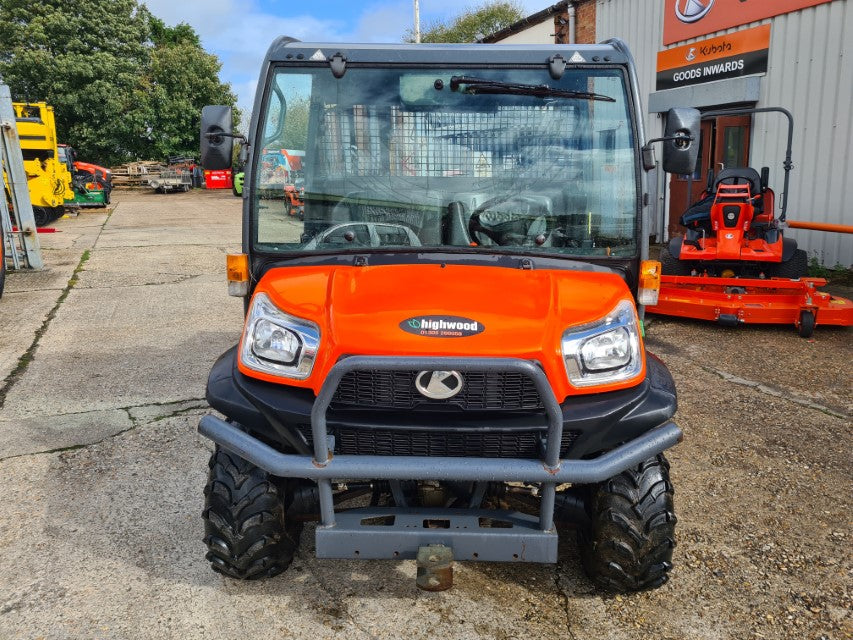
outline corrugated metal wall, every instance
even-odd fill
[[[791,180],[788,211],[790,219],[853,225],[853,205],[847,204],[853,185],[853,45],[848,41],[853,35],[853,11],[846,0],[835,1],[762,21],[772,23],[768,74],[761,79],[761,99],[757,107],[782,106],[792,112],[795,122]],[[663,0],[597,0],[596,28],[599,40],[618,36],[629,43],[636,59],[641,90],[648,94],[655,90],[656,55],[662,41]],[[771,167],[771,185],[781,192],[786,129],[783,117],[775,115],[756,115],[753,122],[751,164],[757,168],[765,165]],[[853,235],[789,229],[786,235],[797,239],[799,246],[828,265],[853,266]],[[647,134],[650,138],[661,130],[654,114],[647,117]],[[707,38],[735,31],[735,29],[701,37]]]
[[[663,11],[663,0],[597,0],[596,9],[596,40],[600,42],[609,38],[620,38],[627,43],[635,60],[643,107],[647,110],[648,94],[654,89],[656,78],[656,57],[662,37]],[[658,172],[658,188],[649,190],[658,194],[657,203],[651,213],[650,230],[653,235],[661,234],[661,213],[664,202],[664,185],[662,172]],[[646,139],[662,136],[662,119],[656,114],[644,113]]]
[[[795,167],[791,174],[788,211],[790,219],[853,225],[853,125],[853,46],[849,40],[853,35],[853,11],[846,0],[835,1],[772,19],[771,40],[768,73],[762,80],[762,98],[758,106],[782,106],[790,110],[794,118],[793,161]],[[756,116],[753,123],[752,156],[755,166],[771,166],[771,184],[781,185],[781,160],[784,156],[784,128],[772,122],[774,116]],[[787,236],[797,238],[799,246],[831,266],[837,263],[849,266],[853,263],[853,235],[789,229]]]

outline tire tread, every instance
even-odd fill
[[[205,508],[202,514],[205,525],[204,541],[208,548],[206,556],[213,570],[236,579],[255,579],[273,576],[286,570],[292,561],[297,548],[301,526],[287,522],[282,488],[266,472],[237,456],[217,447],[209,462],[209,476],[205,491]]]
[[[581,531],[582,560],[585,571],[598,586],[608,591],[623,592],[655,588],[665,583],[672,567],[672,555],[675,544],[675,526],[677,519],[674,512],[673,499],[674,490],[669,480],[669,465],[664,456],[660,454],[594,487],[588,503],[591,523]]]

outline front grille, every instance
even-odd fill
[[[429,456],[508,458],[520,458],[535,459],[541,457],[540,444],[541,431],[463,432],[434,429],[403,430],[374,428],[331,427],[330,432],[335,438],[335,453],[348,455]],[[564,431],[561,444],[561,457],[565,456],[580,434],[578,431]],[[313,445],[310,424],[296,426],[309,444]]]
[[[344,375],[332,400],[332,408],[408,409],[446,407],[455,407],[465,410],[491,410],[500,411],[541,409],[543,405],[533,380],[522,374],[514,372],[469,372],[463,374],[464,384],[462,391],[454,397],[444,400],[432,400],[421,395],[414,386],[418,371],[371,370],[350,372]]]

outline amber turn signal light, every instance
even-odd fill
[[[646,260],[641,263],[639,283],[638,300],[639,304],[652,306],[657,304],[658,300],[661,283],[661,265],[660,261]]]
[[[227,268],[228,290],[229,295],[236,296],[244,296],[248,294],[249,284],[249,263],[247,254],[227,254]]]

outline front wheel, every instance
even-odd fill
[[[589,523],[581,530],[581,553],[584,570],[597,585],[609,591],[624,592],[655,588],[665,583],[671,570],[676,520],[673,503],[673,488],[669,480],[669,464],[663,455],[659,454],[591,488],[587,504]]]
[[[678,256],[674,256],[670,251],[668,246],[663,246],[660,251],[661,273],[664,275],[687,276],[691,275],[693,270],[692,265],[688,262],[680,260]]]
[[[288,522],[285,513],[284,483],[242,458],[217,446],[209,462],[210,471],[205,491],[205,534],[204,541],[208,549],[206,557],[215,571],[236,579],[256,579],[274,576],[284,571],[291,563],[298,545],[301,524]]]
[[[796,249],[790,259],[784,262],[778,263],[773,271],[773,275],[780,278],[799,279],[806,276],[808,271],[808,257],[806,251],[801,249]]]

